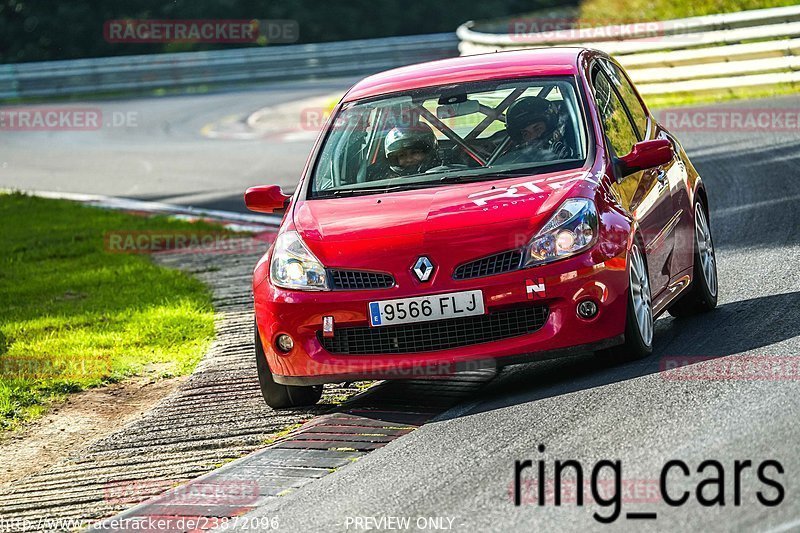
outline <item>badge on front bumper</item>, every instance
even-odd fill
[[[535,283],[532,279],[526,279],[526,291],[528,299],[545,298],[546,296],[546,290],[544,278],[538,278]]]

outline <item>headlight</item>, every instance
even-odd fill
[[[573,198],[565,201],[527,246],[524,266],[532,266],[549,262],[573,255],[590,247],[594,242],[598,233],[598,219],[595,206],[592,200],[581,198]]]
[[[325,269],[319,261],[307,248],[296,231],[289,231],[279,235],[275,242],[270,268],[271,280],[273,284],[279,287],[298,290],[328,290]]]

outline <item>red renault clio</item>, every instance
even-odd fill
[[[456,58],[400,68],[365,78],[345,94],[319,137],[293,197],[285,196],[277,186],[252,187],[244,196],[249,209],[260,212],[286,211],[276,240],[255,268],[256,357],[262,391],[268,405],[277,408],[315,403],[320,397],[322,383],[357,379],[418,377],[590,351],[615,360],[643,357],[652,351],[654,318],[666,310],[677,317],[716,307],[717,274],[704,185],[676,138],[653,118],[622,68],[602,52],[578,48],[549,48]]]

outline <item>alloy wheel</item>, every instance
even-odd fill
[[[716,262],[713,244],[709,227],[703,208],[699,204],[696,206],[695,221],[695,235],[701,267],[706,285],[711,295],[716,297],[717,291],[717,277]]]
[[[650,346],[652,342],[653,332],[653,319],[649,281],[647,270],[642,253],[637,245],[633,245],[631,252],[630,277],[630,284],[631,298],[639,332],[643,341],[646,346]]]

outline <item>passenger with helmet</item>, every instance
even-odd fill
[[[572,157],[572,150],[561,141],[561,136],[558,130],[559,116],[554,104],[544,98],[536,96],[530,96],[518,99],[508,109],[506,113],[506,127],[511,143],[507,151],[498,158],[497,163],[516,163],[567,159]]]
[[[398,126],[389,131],[384,140],[384,146],[385,156],[393,172],[399,176],[418,174],[423,173],[432,168],[440,165],[438,154],[438,143],[435,135],[431,127],[421,121],[413,125]]]

